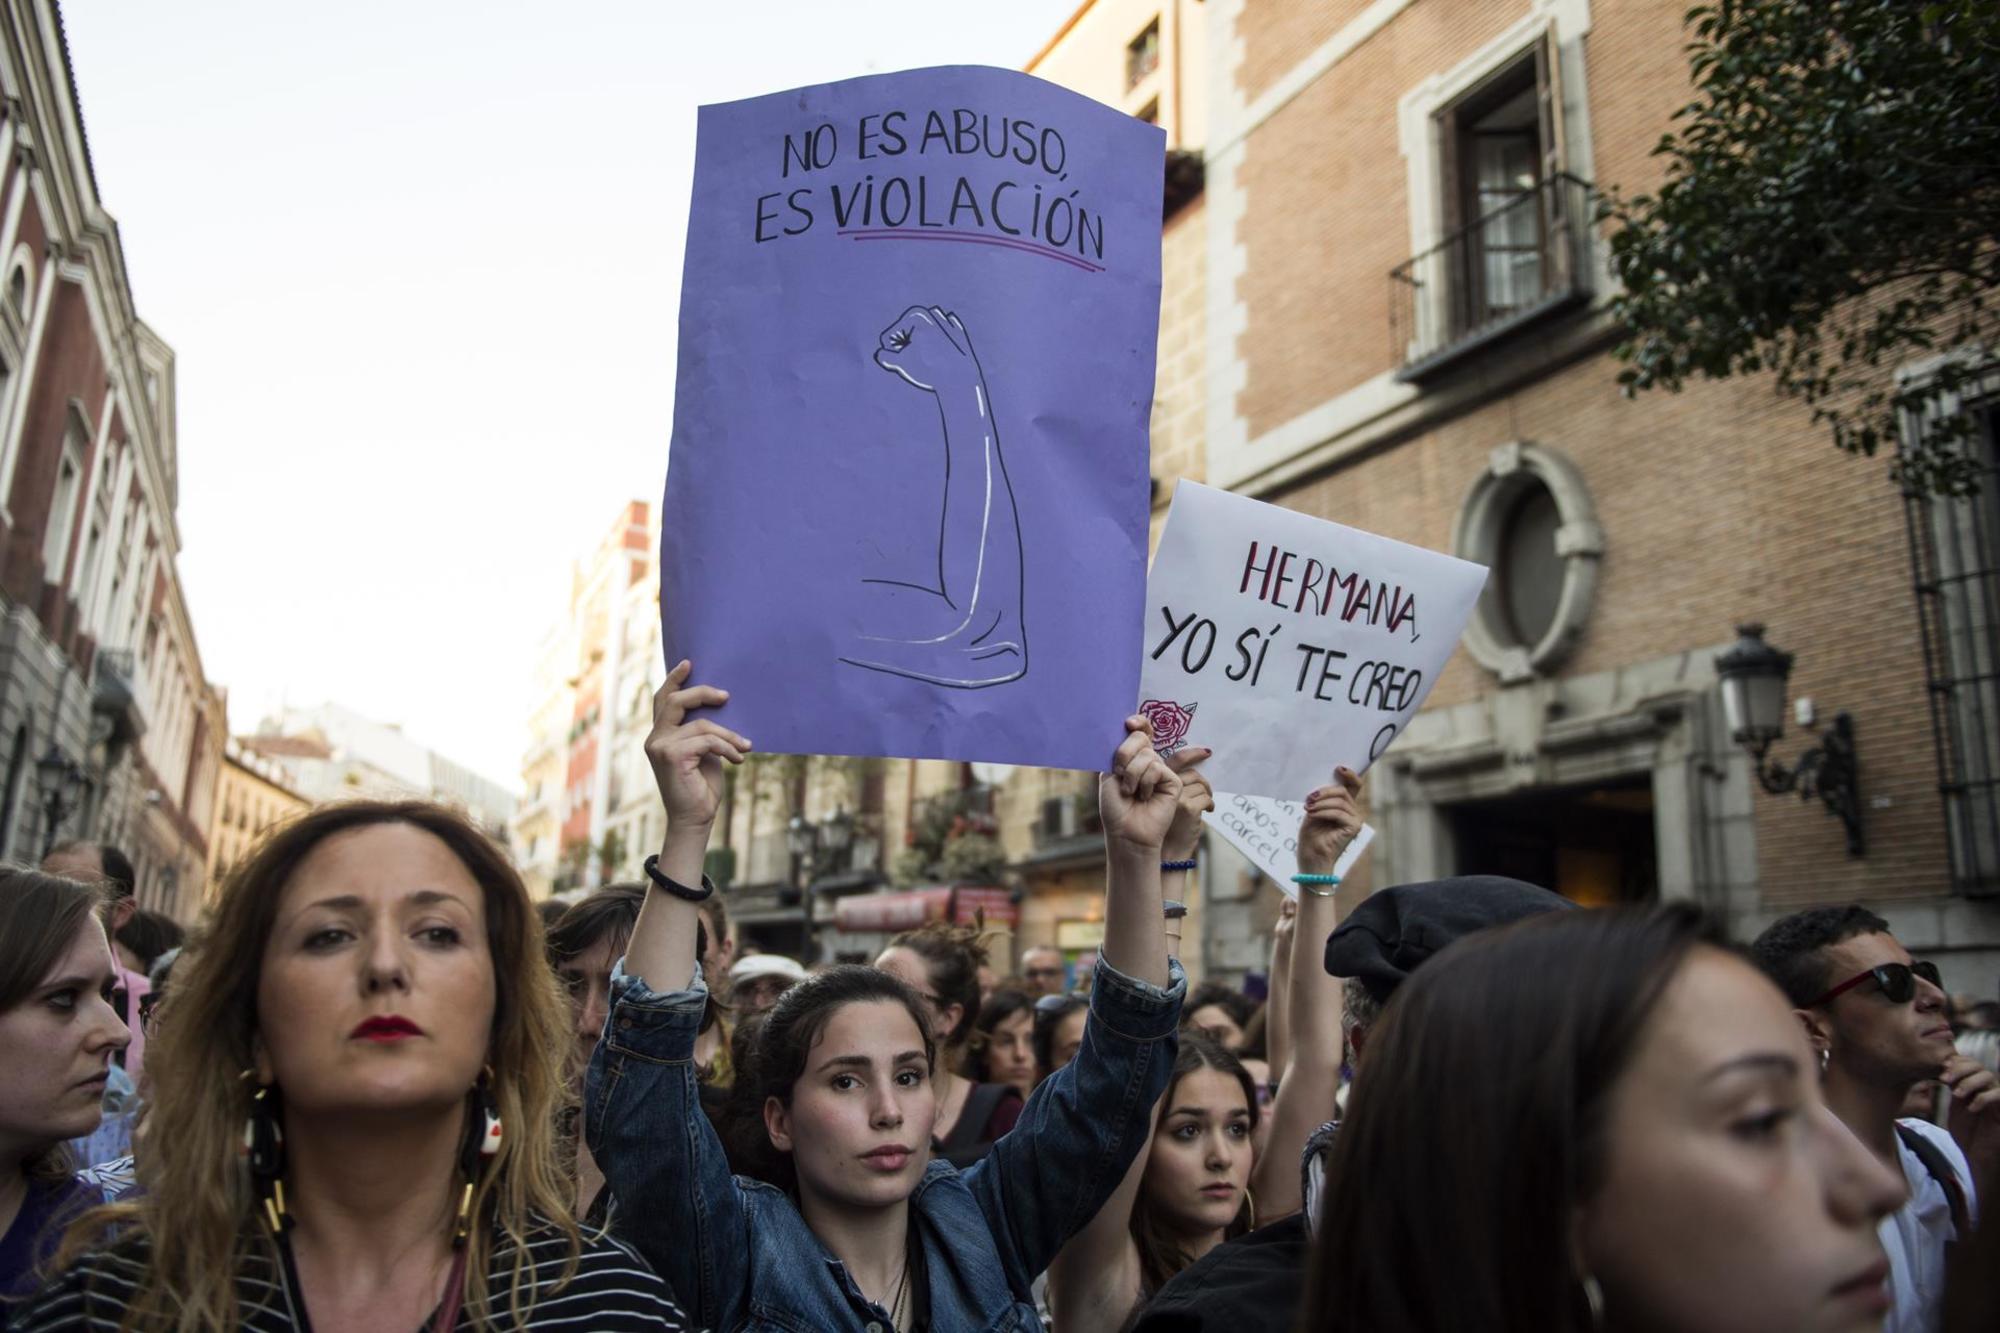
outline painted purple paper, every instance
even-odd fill
[[[721,719],[767,752],[921,757],[1093,769],[1107,764],[1138,688],[1145,606],[1148,434],[1157,332],[1164,137],[1159,129],[1023,73],[955,66],[876,76],[702,108],[683,285],[673,439],[662,521],[662,630],[667,662],[692,658],[698,679],[732,690]]]

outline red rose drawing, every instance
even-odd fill
[[[1147,700],[1140,705],[1139,711],[1153,724],[1155,750],[1162,754],[1171,754],[1184,745],[1198,704],[1182,705],[1176,702],[1161,700]]]

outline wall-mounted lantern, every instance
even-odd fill
[[[1849,855],[1864,855],[1853,726],[1849,713],[1838,712],[1820,735],[1820,743],[1806,751],[1790,768],[1767,756],[1770,747],[1783,736],[1787,681],[1794,656],[1767,643],[1763,637],[1764,625],[1753,623],[1738,626],[1739,641],[1715,659],[1726,716],[1733,740],[1750,753],[1761,786],[1773,795],[1796,791],[1804,801],[1816,798],[1845,825]]]

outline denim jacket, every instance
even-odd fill
[[[612,1227],[654,1266],[696,1322],[719,1333],[757,1331],[882,1333],[892,1327],[887,1312],[864,1297],[846,1270],[807,1226],[791,1197],[773,1186],[730,1174],[722,1146],[700,1106],[693,1052],[707,992],[698,971],[688,990],[662,995],[624,972],[622,960],[614,970],[605,1035],[592,1056],[585,1085],[585,1133],[617,1203]],[[1037,1087],[1014,1130],[998,1141],[987,1157],[963,1172],[934,1159],[910,1198],[911,1222],[923,1247],[931,1326],[937,1333],[1040,1333],[1030,1286],[1066,1241],[1094,1216],[1116,1188],[1150,1132],[1150,1111],[1169,1081],[1187,979],[1175,961],[1166,990],[1123,975],[1099,961],[1083,1043],[1074,1061]]]

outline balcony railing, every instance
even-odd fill
[[[1400,380],[1417,379],[1461,353],[1554,310],[1585,300],[1591,295],[1590,233],[1593,189],[1588,182],[1558,173],[1391,271],[1390,303],[1392,346]]]
[[[1037,852],[1066,847],[1080,839],[1096,840],[1101,838],[1103,829],[1097,793],[1093,791],[1055,796],[1043,800],[1035,828],[1034,846]]]
[[[995,788],[983,783],[960,789],[955,789],[920,798],[916,803],[915,816],[917,822],[938,821],[947,823],[963,820],[974,823],[991,820],[995,811]]]
[[[136,661],[132,650],[99,649],[95,654],[92,712],[108,717],[111,724],[110,743],[115,747],[135,740],[144,733],[146,722],[135,691]]]

